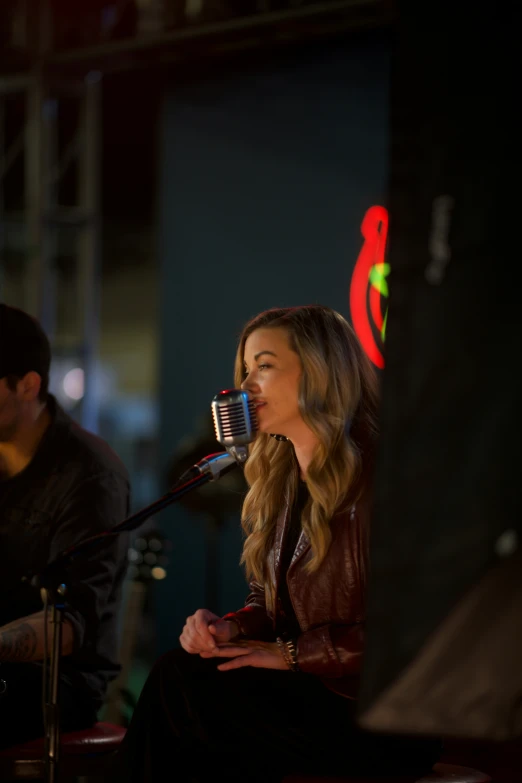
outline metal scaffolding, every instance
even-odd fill
[[[0,77],[0,253],[0,270],[3,266],[8,250],[6,235],[16,234],[21,248],[23,287],[20,306],[38,318],[49,337],[54,349],[60,350],[57,340],[57,256],[60,238],[66,232],[74,260],[74,283],[68,294],[78,318],[77,339],[67,349],[77,357],[84,372],[85,389],[81,409],[82,424],[95,432],[97,428],[97,408],[93,385],[98,339],[100,273],[100,189],[101,73],[89,71],[82,79],[59,78],[47,66],[49,51],[49,29],[43,7],[39,19],[38,56],[28,73]],[[22,177],[23,205],[22,212],[10,212],[6,205],[5,178],[20,158],[23,164],[19,168]],[[58,131],[59,110],[62,101],[75,102],[78,122],[68,138],[62,138]],[[9,100],[17,96],[23,99],[24,108],[17,132],[11,140],[6,140],[5,131]],[[74,204],[61,205],[59,195],[61,182],[73,164],[77,172]]]
[[[97,407],[93,384],[98,342],[100,287],[101,73],[174,65],[186,59],[207,59],[246,48],[252,49],[329,35],[351,29],[386,25],[390,19],[391,0],[260,0],[256,3],[229,4],[236,12],[207,21],[205,0],[124,0],[110,7],[122,13],[134,4],[139,16],[133,33],[110,41],[109,24],[100,22],[99,38],[91,43],[67,47],[56,28],[68,20],[81,31],[83,10],[66,4],[58,11],[58,0],[8,0],[0,11],[8,13],[14,41],[12,62],[2,54],[0,66],[0,144],[0,295],[9,228],[16,228],[22,248],[24,290],[20,306],[37,316],[50,337],[54,352],[61,350],[57,342],[57,316],[60,305],[57,281],[57,262],[65,233],[69,245],[73,245],[74,282],[67,294],[80,321],[76,345],[68,347],[82,365],[85,387],[81,412],[82,425],[97,431]],[[5,201],[5,177],[22,158],[23,212],[11,214]],[[23,96],[25,107],[17,135],[7,140],[4,133],[7,104],[13,95]],[[61,103],[76,101],[78,121],[67,137],[58,130]],[[60,203],[61,182],[74,165],[76,169],[76,202],[66,206]],[[198,24],[187,23],[188,8],[202,9]],[[83,12],[90,12],[100,4],[88,3]],[[180,8],[186,17],[180,24]],[[229,7],[227,2],[215,6]]]

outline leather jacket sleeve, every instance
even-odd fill
[[[250,583],[250,593],[245,603],[245,606],[239,610],[225,615],[223,619],[235,621],[238,625],[243,636],[252,639],[266,641],[274,639],[273,621],[267,611],[265,599],[265,591],[263,586],[255,580]]]
[[[361,665],[364,638],[363,623],[355,623],[350,625],[325,624],[302,633],[297,639],[297,661],[301,671],[321,677],[335,678],[342,677],[352,677],[359,674]]]

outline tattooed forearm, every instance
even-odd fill
[[[22,662],[34,660],[38,645],[38,636],[33,626],[27,622],[22,622],[18,625],[12,626],[0,632],[0,661]]]
[[[44,656],[45,624],[45,613],[41,611],[8,623],[0,628],[0,661],[20,662],[41,661]],[[74,629],[68,618],[63,617],[61,655],[70,655],[74,648]],[[54,630],[54,625],[48,617],[47,626],[48,655],[51,653]]]

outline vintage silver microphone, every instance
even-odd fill
[[[248,397],[247,392],[238,389],[220,391],[213,399],[211,405],[215,432],[217,441],[225,447],[227,451],[210,454],[186,471],[177,482],[176,486],[202,474],[208,474],[211,480],[216,480],[237,465],[242,466],[246,460],[248,455],[247,445],[254,440],[258,429],[258,425],[254,403]]]
[[[247,392],[239,389],[233,389],[220,392],[214,397],[211,405],[216,438],[236,460],[240,465],[246,461],[248,454],[247,445],[254,440],[258,430],[258,423],[256,414],[255,405],[249,398]]]

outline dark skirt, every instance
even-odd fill
[[[442,745],[438,739],[375,735],[364,731],[355,725],[355,703],[329,691],[318,678],[306,674],[246,667],[223,673],[215,668],[223,659],[204,659],[176,649],[158,660],[148,677],[133,715],[127,734],[110,775],[110,780],[128,783],[162,783],[166,780],[196,783],[216,779],[248,783],[275,782],[292,773],[343,775],[362,773],[373,774],[424,774],[438,760]]]

